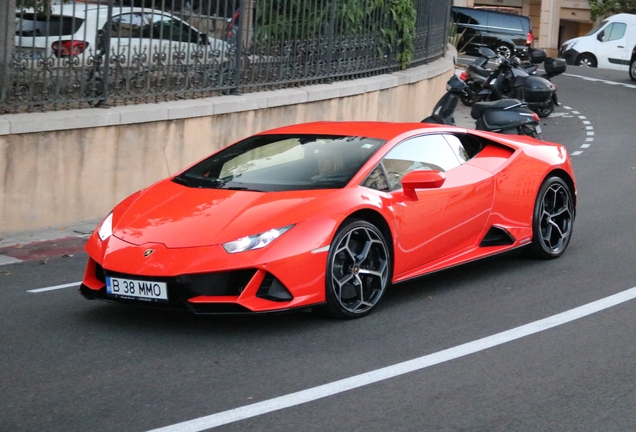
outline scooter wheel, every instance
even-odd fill
[[[473,97],[466,95],[462,95],[460,98],[461,102],[466,106],[472,106],[474,102],[474,97]]]
[[[554,103],[551,99],[547,107],[539,108],[533,108],[533,111],[541,118],[545,118],[549,116],[554,110]]]

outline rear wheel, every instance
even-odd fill
[[[498,45],[494,50],[496,53],[505,58],[508,59],[513,56],[513,50],[511,46],[501,43],[503,44]]]
[[[631,79],[631,80],[636,81],[636,58],[635,58],[631,60],[631,61],[629,69],[629,75]]]
[[[574,200],[569,186],[559,177],[554,176],[546,179],[540,189],[536,200],[533,217],[533,239],[528,251],[530,255],[536,258],[547,259],[557,258],[566,250],[571,238],[574,219]]]
[[[389,284],[392,266],[392,261],[389,247],[382,233],[371,223],[361,220],[354,219],[344,224],[337,232],[331,245],[327,264],[326,285],[326,304],[323,310],[330,316],[347,319],[362,317],[370,313],[380,300]]]
[[[597,63],[595,58],[591,55],[585,53],[578,56],[575,63],[577,66],[590,67],[594,68],[597,67]]]

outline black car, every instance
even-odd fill
[[[482,9],[476,9],[460,7],[451,7],[451,20],[457,24],[457,33],[462,35],[458,45],[458,49],[470,55],[478,55],[478,49],[484,45],[506,58],[517,56],[521,58],[526,58],[533,39],[531,21],[529,17]]]

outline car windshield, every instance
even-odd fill
[[[217,153],[185,171],[173,179],[176,183],[191,187],[262,191],[263,192],[312,189],[343,188],[364,164],[385,142],[384,140],[357,136],[311,135],[261,135],[248,138]]]
[[[594,34],[601,28],[606,25],[608,21],[606,19],[599,24],[593,27],[586,35],[587,36],[593,35]]]

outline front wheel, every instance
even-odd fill
[[[575,63],[577,66],[590,67],[594,68],[597,67],[597,63],[595,58],[591,55],[586,53],[579,55]]]
[[[546,179],[540,188],[536,199],[533,216],[533,235],[532,242],[528,250],[529,254],[533,257],[543,259],[551,259],[559,257],[566,250],[571,238],[575,213],[574,206],[574,201],[571,190],[564,180],[559,177],[554,176]]]
[[[326,280],[326,304],[323,310],[329,315],[339,318],[348,319],[362,317],[370,313],[380,300],[389,284],[392,266],[392,260],[390,250],[384,235],[371,223],[361,220],[354,219],[343,225],[337,232],[332,242],[328,258]]]
[[[555,105],[554,102],[551,98],[547,106],[538,108],[533,108],[533,111],[541,118],[547,118],[554,110]]]
[[[630,64],[629,71],[629,75],[631,79],[631,80],[636,81],[636,59],[633,59]]]

